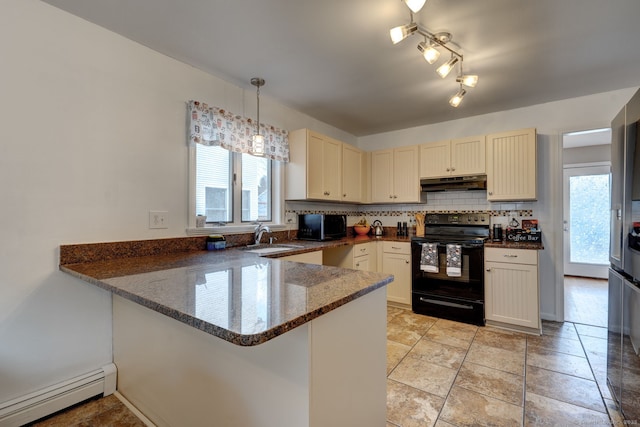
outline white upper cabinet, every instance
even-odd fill
[[[371,201],[375,203],[397,203],[420,202],[419,165],[419,146],[407,146],[393,149],[375,151],[371,153]]]
[[[290,161],[287,165],[285,198],[289,200],[302,200],[306,199],[338,201],[342,200],[342,160],[343,146],[342,142],[333,139],[324,135],[305,129],[299,129],[289,133]]]
[[[361,202],[363,199],[363,151],[348,144],[342,144],[342,192],[341,199],[345,202]]]
[[[524,129],[487,135],[487,200],[492,201],[516,201],[537,200],[537,161],[536,132],[535,128]]]
[[[485,136],[477,136],[423,144],[420,147],[420,178],[436,178],[454,176],[461,176],[481,174],[484,175],[486,172],[485,160],[486,156]]]

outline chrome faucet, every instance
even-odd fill
[[[264,232],[271,233],[271,231],[269,227],[264,225],[260,223],[258,223],[254,231],[254,244],[256,245],[260,244],[260,241],[262,236]]]

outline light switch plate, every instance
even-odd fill
[[[168,211],[149,211],[149,229],[168,229]]]

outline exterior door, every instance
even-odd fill
[[[608,278],[610,227],[609,213],[610,207],[610,166],[598,165],[596,166],[565,167],[564,172],[564,267],[564,275],[604,278]]]

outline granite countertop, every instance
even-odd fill
[[[61,270],[78,278],[234,344],[248,346],[261,344],[391,282],[394,277],[387,274],[292,262],[278,259],[280,257],[339,246],[363,243],[382,239],[365,236],[348,238],[329,242],[309,242],[297,240],[283,243],[293,243],[303,247],[283,252],[260,256],[240,247],[217,251],[191,250],[140,256],[133,249],[148,243],[157,245],[156,241],[128,242],[104,244],[110,254],[120,251],[130,256],[100,256],[100,244],[61,246]],[[383,240],[410,241],[409,237],[389,236]],[[87,258],[81,251],[91,253]],[[172,242],[183,239],[165,239]]]
[[[494,242],[488,239],[485,243],[485,247],[493,248],[514,249],[537,250],[544,250],[544,245],[540,242],[507,242],[509,241]]]

